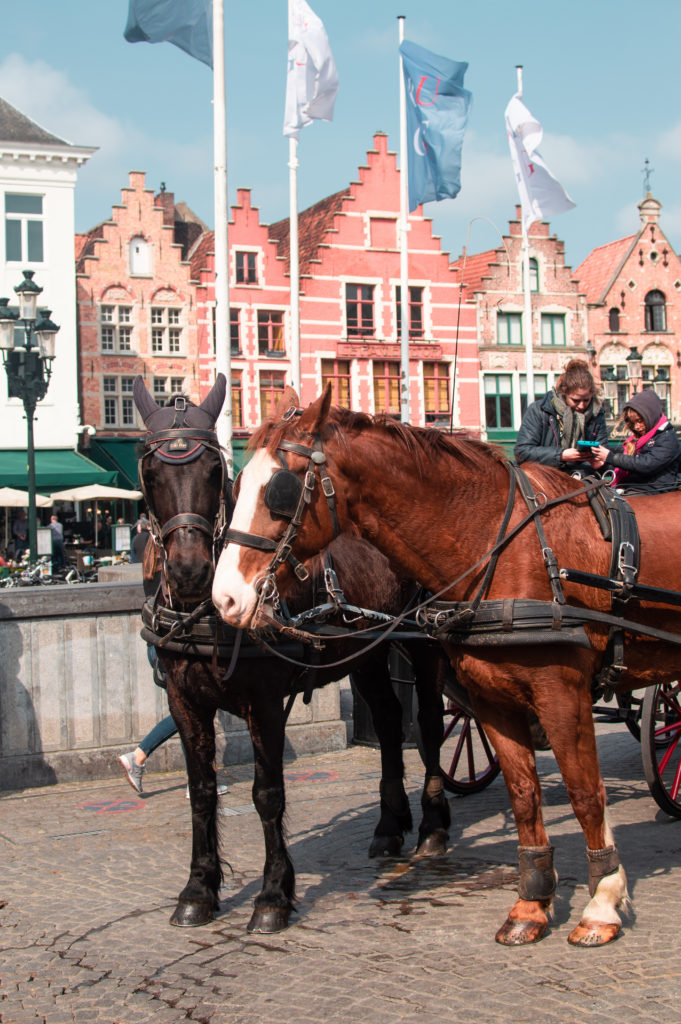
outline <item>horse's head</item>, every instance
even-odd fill
[[[331,392],[328,388],[306,411],[299,410],[297,394],[289,387],[282,397],[273,417],[261,426],[251,442],[255,452],[235,482],[236,503],[230,527],[225,535],[228,542],[219,559],[213,586],[213,602],[225,621],[237,627],[249,626],[260,605],[268,605],[279,590],[283,595],[294,574],[305,579],[306,571],[300,563],[330,543],[339,530],[339,522],[343,517],[344,498],[335,494],[326,469],[326,461],[320,435],[329,415]]]
[[[209,597],[214,567],[214,546],[231,512],[231,491],[222,454],[215,431],[215,423],[224,402],[226,384],[224,375],[220,374],[209,394],[198,407],[179,395],[168,406],[159,406],[147,390],[140,375],[135,379],[133,392],[135,403],[148,429],[139,466],[140,483],[149,509],[153,539],[170,596],[174,604],[183,606],[195,604]]]

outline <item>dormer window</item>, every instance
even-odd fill
[[[131,276],[151,276],[151,248],[148,242],[142,236],[136,236],[129,242],[129,264]]]

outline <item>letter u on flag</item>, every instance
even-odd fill
[[[130,0],[127,24],[124,31],[124,38],[130,42],[146,41],[153,43],[169,41],[199,61],[213,68],[213,0]]]
[[[463,79],[469,64],[439,56],[409,41],[403,41],[400,46],[407,100],[408,168],[408,188],[410,213],[421,203],[457,196],[461,187],[460,178],[463,140],[469,114],[472,97],[470,92],[463,88]]]
[[[304,0],[289,0],[288,59],[287,83],[283,135],[298,139],[300,129],[311,124],[313,119],[332,120],[335,100],[338,89],[338,74],[323,23]]]
[[[507,132],[511,156],[521,203],[523,226],[525,230],[534,222],[571,209],[576,205],[548,169],[538,151],[543,135],[542,125],[523,104],[517,92],[509,102],[505,114]]]

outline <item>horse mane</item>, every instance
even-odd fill
[[[484,442],[465,433],[447,434],[436,428],[421,427],[405,424],[384,413],[373,415],[333,406],[322,429],[322,440],[333,439],[343,445],[345,433],[356,434],[375,430],[397,440],[414,458],[418,467],[423,459],[429,461],[436,455],[445,452],[452,455],[476,470],[482,470],[492,462],[503,464],[507,457],[502,448]],[[271,418],[262,423],[252,436],[248,446],[248,451],[264,446],[272,455],[282,440],[295,425],[295,418],[276,422]]]

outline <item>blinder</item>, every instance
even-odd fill
[[[296,513],[303,489],[303,481],[297,474],[287,469],[280,469],[275,471],[266,486],[264,497],[265,506],[273,515],[291,520]]]

